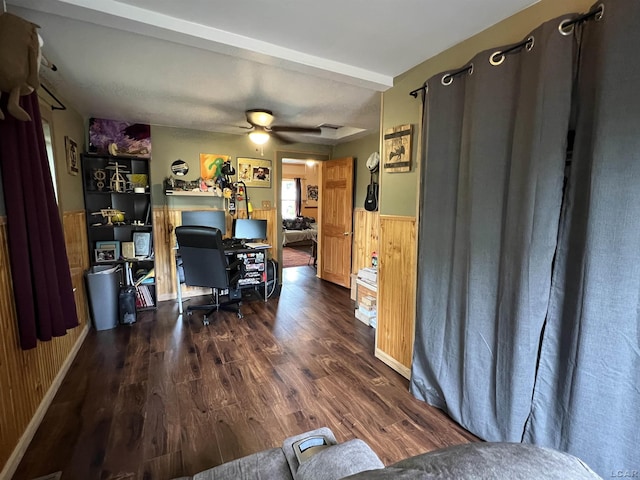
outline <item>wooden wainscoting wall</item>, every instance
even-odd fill
[[[0,307],[0,401],[0,478],[9,478],[29,443],[86,334],[89,319],[83,275],[88,266],[88,251],[84,211],[64,213],[63,226],[80,326],[68,331],[67,335],[45,342],[39,342],[36,348],[25,351],[20,348],[19,342],[9,258],[6,218],[0,217]]]
[[[358,270],[362,268],[371,266],[372,252],[378,252],[379,248],[379,237],[378,239],[380,225],[379,212],[371,212],[361,208],[356,208],[354,211],[354,230],[352,256],[352,273],[357,274]]]
[[[415,324],[417,267],[416,258],[416,222],[414,217],[380,215],[380,234],[378,258],[378,320],[376,332],[376,341],[375,356],[407,378],[409,378],[412,359]]]
[[[171,300],[177,298],[175,260],[175,249],[176,241],[174,231],[176,227],[181,225],[181,214],[184,209],[155,208],[153,213],[154,229],[154,241],[155,263],[157,296],[159,301]],[[277,239],[276,209],[257,209],[252,212],[252,219],[267,219],[267,242],[274,246]],[[206,289],[183,286],[182,297],[189,297],[209,293],[211,289]],[[232,217],[227,215],[227,231],[230,237],[232,225]],[[243,209],[238,212],[238,218],[246,218],[246,213]],[[275,248],[271,248],[271,256],[276,256]]]

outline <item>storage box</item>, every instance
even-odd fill
[[[372,307],[367,307],[363,305],[359,305],[358,310],[364,315],[370,317],[375,316],[377,315],[377,311],[375,307],[371,308]]]
[[[361,305],[363,297],[371,297],[376,298],[377,294],[377,287],[369,284],[361,279],[356,279],[356,289],[357,287],[355,302],[356,300],[356,305]]]
[[[355,317],[366,325],[371,326],[377,325],[377,316],[369,316],[364,314],[358,309],[356,309],[354,313]]]
[[[377,301],[376,297],[368,295],[363,295],[360,300],[359,305],[363,305],[369,307],[375,307],[377,303]]]

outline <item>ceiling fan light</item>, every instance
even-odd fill
[[[249,133],[249,137],[252,142],[258,145],[262,145],[266,143],[269,139],[269,134],[263,130],[256,130]]]
[[[251,120],[257,125],[264,126],[268,126],[272,123],[273,119],[273,115],[270,111],[252,110],[251,113]]]

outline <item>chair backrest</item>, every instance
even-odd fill
[[[229,287],[228,259],[224,252],[221,230],[213,227],[195,226],[178,226],[175,231],[184,271],[185,283],[190,286],[195,286],[225,289]]]

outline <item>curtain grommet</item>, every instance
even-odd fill
[[[564,36],[568,36],[572,34],[574,30],[574,24],[572,19],[566,19],[561,21],[558,27],[559,32]]]
[[[606,4],[602,3],[598,5],[597,10],[598,10],[594,17],[595,22],[596,21],[600,21],[603,18],[605,10],[605,5]]]
[[[453,82],[453,76],[449,74],[444,74],[441,80],[442,85],[447,86],[452,84]]]
[[[529,36],[531,37],[528,37],[525,44],[525,48],[527,52],[529,52],[533,50],[535,44],[535,40],[534,36]]]
[[[496,51],[490,56],[489,61],[491,65],[496,66],[500,65],[504,62],[506,57],[505,56],[502,51]]]

